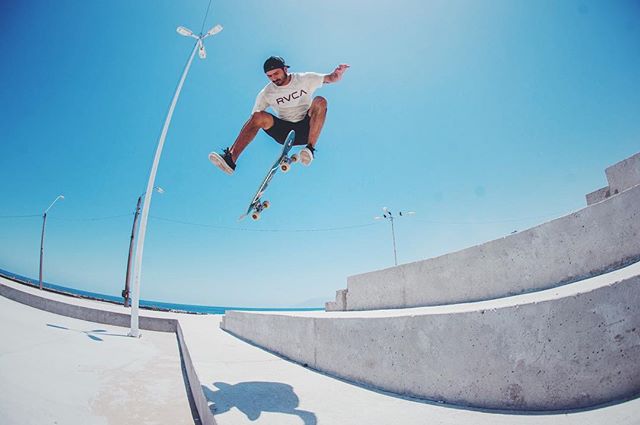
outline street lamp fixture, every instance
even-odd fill
[[[183,86],[196,52],[199,51],[199,55],[202,59],[206,58],[206,52],[204,48],[203,40],[208,36],[216,34],[222,30],[222,26],[216,25],[204,35],[200,35],[196,36],[190,29],[183,27],[178,27],[176,30],[180,35],[195,38],[197,40],[186,64],[170,105],[158,143],[151,169],[142,207],[140,222],[140,226],[137,239],[133,275],[133,288],[131,296],[131,324],[129,336],[134,337],[140,337],[139,326],[139,309],[140,287],[143,254],[146,229],[154,184],[160,159],[172,117],[174,111]]]
[[[207,32],[203,38],[205,38],[209,36],[212,36],[222,31],[223,28],[220,24],[216,25]]]
[[[175,30],[181,35],[190,37],[199,38],[195,35],[194,35],[192,31],[187,28],[183,27],[184,26],[180,26]]]
[[[383,215],[381,216],[374,217],[375,220],[380,220],[384,219],[389,220],[391,224],[393,245],[394,255],[394,263],[396,267],[398,265],[397,258],[396,242],[395,238],[394,219],[396,218],[393,214],[387,207],[383,207]],[[399,211],[398,214],[401,217],[416,214],[412,211],[406,212]]]
[[[189,29],[180,25],[176,30],[179,34],[183,36],[195,38],[197,41],[198,54],[201,59],[205,59],[207,55],[203,40],[210,36],[212,36],[222,31],[223,27],[218,24],[211,28],[208,32],[203,35],[196,35]]]
[[[39,270],[39,287],[42,291],[43,287],[43,268],[44,246],[45,230],[47,214],[48,212],[58,200],[64,200],[64,195],[58,195],[48,208],[44,211],[43,216],[43,223],[41,237],[40,257]]]

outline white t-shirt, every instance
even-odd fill
[[[272,82],[268,84],[262,89],[258,95],[252,112],[264,111],[269,107],[273,108],[281,119],[292,122],[299,122],[304,118],[311,105],[314,91],[322,86],[324,75],[312,72],[304,73],[291,73],[291,81],[285,86],[278,86]]]

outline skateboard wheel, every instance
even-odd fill
[[[299,155],[297,154],[293,154],[290,159],[292,163],[294,163],[299,161]]]
[[[280,167],[281,171],[285,173],[289,171],[290,169],[290,165],[286,163],[282,163]]]
[[[254,212],[253,214],[252,212],[251,218],[255,221],[259,220],[260,216],[260,213],[256,212]]]
[[[266,209],[270,207],[270,202],[267,200],[266,200],[262,203],[263,209]]]

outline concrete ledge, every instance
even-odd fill
[[[622,192],[636,185],[640,185],[640,152],[607,168],[605,171],[609,185],[611,196]]]
[[[35,308],[64,316],[92,322],[112,325],[126,328],[130,326],[130,315],[103,309],[87,307],[77,304],[67,303],[31,293],[18,287],[9,286],[5,281],[0,280],[0,295],[15,301]],[[149,317],[140,315],[139,320],[139,327],[144,330],[164,332],[172,332],[176,334],[186,377],[191,396],[195,404],[201,423],[205,425],[216,425],[215,420],[202,389],[202,385],[198,378],[178,319],[167,317]]]
[[[346,302],[347,290],[344,289],[336,291],[336,302],[329,302],[325,303],[325,311],[342,311],[346,310]]]
[[[602,201],[610,197],[610,191],[608,186],[603,188],[602,188],[595,191],[586,195],[586,201],[588,206]]]
[[[377,271],[349,277],[347,283],[346,310],[363,310],[438,305],[485,300],[547,289],[593,276],[627,265],[640,259],[640,184],[618,195],[569,215],[513,235],[443,256]]]
[[[202,390],[202,384],[196,372],[191,356],[184,338],[184,334],[179,322],[177,321],[176,332],[183,361],[183,365],[187,376],[188,385],[200,419],[200,424],[207,425],[216,425],[216,422],[209,406],[207,399]]]
[[[491,301],[446,306],[364,312],[286,314],[227,312],[222,327],[228,332],[297,362],[338,377],[404,395],[481,408],[527,411],[580,409],[637,396],[640,390],[640,262],[621,270],[555,289]]]
[[[98,323],[108,324],[123,327],[129,327],[130,323],[130,315],[111,311],[90,308],[78,305],[70,304],[42,297],[18,290],[0,283],[0,295],[29,306],[56,314],[88,321]],[[163,332],[176,332],[177,321],[173,319],[139,316],[139,329]]]
[[[611,196],[616,195],[635,186],[640,184],[640,152],[607,168],[605,172],[609,185],[586,195],[587,206],[595,203],[603,201]]]

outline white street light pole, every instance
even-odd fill
[[[195,54],[197,50],[201,51],[199,55],[203,60],[206,56],[206,52],[204,47],[203,40],[208,37],[216,34],[222,30],[222,26],[217,25],[203,35],[197,36],[189,29],[182,27],[176,28],[179,34],[197,39],[196,43],[185,67],[171,103],[159,140],[149,178],[144,199],[139,232],[137,240],[134,267],[134,275],[132,297],[131,325],[129,335],[130,337],[140,337],[139,326],[139,309],[141,269],[144,244],[149,211],[154,184],[160,158],[173,113],[176,105],[183,85],[189,70]]]
[[[43,213],[43,223],[41,237],[40,257],[39,272],[39,287],[42,291],[43,287],[43,265],[44,247],[45,229],[47,214],[48,212],[59,199],[64,199],[64,195],[59,195]]]
[[[394,263],[396,266],[398,265],[397,258],[396,242],[395,238],[394,221],[395,218],[393,214],[387,207],[383,207],[383,216],[374,217],[376,220],[385,219],[389,220],[391,224],[394,255]],[[408,212],[403,212],[399,212],[399,216],[410,215],[416,214],[412,211]]]

